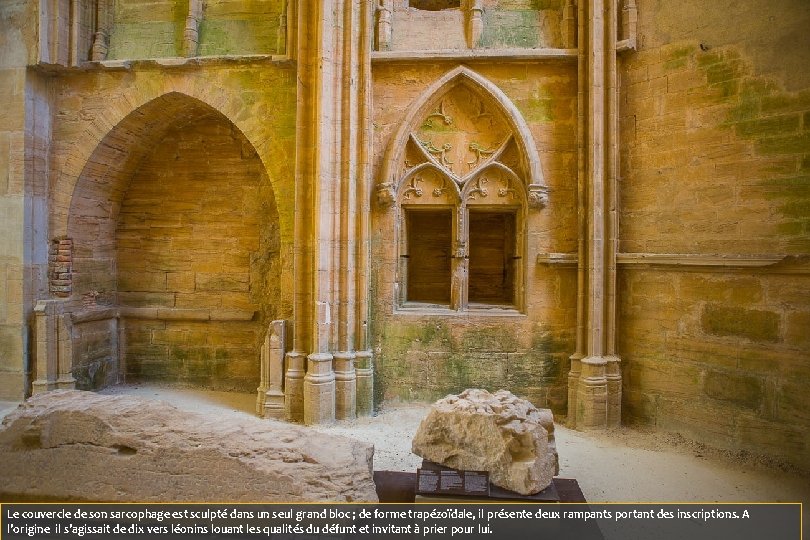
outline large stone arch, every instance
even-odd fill
[[[122,90],[115,100],[111,100],[107,108],[95,116],[71,145],[70,151],[64,153],[64,158],[54,163],[55,174],[51,184],[51,208],[49,227],[52,237],[66,235],[68,218],[75,193],[89,164],[109,158],[115,163],[115,152],[110,152],[106,143],[127,132],[156,134],[170,127],[177,121],[201,111],[215,111],[227,118],[246,138],[257,152],[266,170],[272,170],[269,161],[272,153],[267,148],[270,143],[260,122],[251,122],[249,117],[242,116],[239,101],[228,97],[227,91],[212,85],[204,78],[164,78],[159,85],[144,85],[134,84]],[[277,178],[270,178],[277,193]],[[292,238],[292,230],[285,231],[283,236]],[[116,168],[122,165],[113,163]]]
[[[537,147],[529,127],[517,108],[505,93],[493,82],[465,66],[459,66],[446,73],[421,92],[419,96],[411,103],[397,129],[389,140],[383,160],[378,187],[384,189],[398,185],[400,173],[400,166],[403,161],[408,140],[416,127],[430,112],[432,107],[457,86],[462,85],[479,94],[495,107],[507,122],[519,151],[522,166],[525,171],[525,181],[531,204],[541,206],[545,204],[547,196],[547,188]]]
[[[260,346],[269,321],[280,316],[279,277],[281,270],[280,228],[273,187],[260,153],[243,131],[221,110],[185,93],[172,91],[146,101],[117,121],[89,152],[95,137],[88,136],[65,163],[52,196],[51,234],[72,240],[72,287],[63,306],[82,322],[89,311],[113,307],[121,323],[118,337],[102,338],[107,325],[97,324],[101,331],[73,331],[72,370],[79,387],[94,388],[110,382],[110,376],[96,377],[100,369],[125,372],[139,378],[177,381],[223,389],[251,390],[258,383]],[[100,130],[120,114],[120,108],[112,107],[107,117],[97,117],[87,130]],[[88,155],[80,170],[76,163],[81,155]]]

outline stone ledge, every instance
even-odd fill
[[[372,63],[411,61],[426,61],[449,60],[469,61],[480,60],[518,61],[535,60],[556,60],[573,61],[577,59],[578,53],[577,49],[539,48],[541,49],[453,49],[410,51],[372,51],[371,56]]]

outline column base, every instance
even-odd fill
[[[305,374],[305,366],[306,356],[303,352],[292,351],[286,354],[287,369],[285,373],[284,414],[284,418],[289,422],[300,423],[304,423],[304,392],[303,385]]]
[[[303,420],[305,425],[332,423],[335,419],[335,375],[332,369],[333,355],[328,353],[312,353],[307,358],[307,372],[304,378],[303,390],[304,410]]]
[[[573,405],[569,402],[569,426],[579,430],[603,429],[620,426],[621,420],[621,381],[620,360],[618,356],[589,356],[579,359],[572,357],[572,369],[569,375],[569,400],[573,397],[574,401]],[[579,365],[579,373],[575,372],[574,365],[575,360]],[[574,415],[571,423],[572,410]]]
[[[358,417],[368,417],[374,415],[373,362],[373,353],[370,351],[360,351],[355,354],[356,388],[356,408]]]
[[[351,420],[356,418],[356,388],[357,378],[354,365],[355,353],[351,352],[335,352],[334,357],[335,399],[335,418],[338,420]]]

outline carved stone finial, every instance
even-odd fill
[[[394,187],[391,183],[387,182],[379,185],[376,192],[377,196],[377,202],[380,207],[385,208],[391,207],[395,203],[396,197]]]
[[[538,184],[530,184],[528,187],[528,198],[529,206],[534,209],[543,209],[548,203],[548,188]]]

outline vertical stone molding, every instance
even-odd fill
[[[90,59],[93,61],[106,61],[109,50],[109,38],[111,14],[111,7],[108,0],[97,0],[96,11],[96,27],[94,33]]]
[[[607,427],[618,427],[621,423],[622,378],[621,375],[621,361],[619,357],[615,356],[608,356],[606,359],[606,373],[607,403],[606,421]]]
[[[371,351],[358,351],[355,356],[356,384],[356,409],[358,417],[362,417],[373,416],[374,412],[373,393],[373,355]]]
[[[330,423],[335,421],[335,375],[332,369],[333,355],[328,353],[312,353],[307,358],[307,371],[303,383],[303,422],[307,425]]]
[[[467,17],[468,23],[467,33],[468,47],[472,49],[478,47],[483,33],[483,6],[481,0],[469,0],[469,12]]]
[[[621,381],[620,360],[616,353],[616,252],[618,229],[616,214],[618,181],[618,121],[617,44],[618,18],[616,2],[595,1],[579,3],[578,22],[580,88],[588,98],[580,104],[582,121],[578,130],[580,159],[579,176],[580,234],[579,252],[577,350],[573,357],[569,377],[569,424],[578,429],[596,429],[619,425],[621,421]]]
[[[287,16],[288,6],[288,2],[283,2],[281,13],[279,16],[279,24],[277,36],[276,53],[282,55],[287,53],[288,25],[288,20]]]
[[[351,420],[357,417],[356,407],[357,381],[357,377],[354,364],[355,360],[355,353],[351,352],[335,352],[334,357],[335,399],[335,418],[339,420]]]
[[[75,389],[76,381],[73,375],[73,325],[70,314],[62,314],[57,317],[58,354],[57,352],[58,376],[56,384],[56,389]]]
[[[286,354],[287,369],[285,373],[284,396],[284,419],[290,422],[304,423],[304,384],[306,355],[298,351],[292,351]]]
[[[183,37],[183,56],[190,57],[196,56],[199,42],[199,26],[203,18],[204,0],[189,0],[189,13],[187,17]]]
[[[380,0],[377,7],[376,38],[376,50],[384,51],[390,49],[392,34],[392,10],[388,0]]]
[[[72,239],[66,238],[59,238],[52,241],[49,259],[49,273],[48,271],[50,293],[55,297],[60,298],[69,298],[72,293],[72,269],[73,243]]]
[[[283,389],[284,372],[283,368],[285,352],[285,320],[275,320],[270,323],[261,350],[260,385],[257,389],[257,414],[264,418],[285,419],[285,399]]]
[[[583,356],[581,353],[576,353],[570,356],[570,370],[568,374],[568,409],[569,413],[567,422],[569,426],[576,427],[577,398],[579,389],[579,382],[582,368],[581,363]]]
[[[57,345],[57,327],[53,303],[46,301],[38,301],[34,309],[35,321],[34,325],[35,341],[35,379],[32,384],[32,393],[36,394],[55,389],[58,372]]]
[[[574,0],[567,0],[563,9],[562,26],[561,24],[562,47],[567,48],[577,48],[577,27],[576,6]]]
[[[622,7],[621,20],[621,39],[627,42],[628,48],[635,49],[636,47],[637,35],[637,23],[638,17],[636,1],[634,0],[624,0]]]

